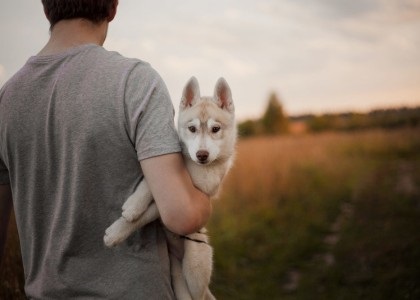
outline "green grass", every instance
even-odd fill
[[[416,152],[411,160],[406,157],[403,161],[399,158],[381,163],[370,174],[369,178],[360,185],[353,199],[354,213],[343,229],[341,239],[333,251],[336,258],[336,264],[327,268],[314,264],[307,270],[305,279],[300,289],[296,295],[296,299],[308,299],[308,297],[320,299],[420,299],[420,236],[419,232],[420,224],[420,163]],[[317,290],[316,298],[307,292]],[[404,178],[411,178],[411,183],[407,183]]]

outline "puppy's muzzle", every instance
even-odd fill
[[[198,158],[199,163],[203,164],[206,163],[209,155],[209,152],[205,150],[199,150],[196,154],[197,160]]]

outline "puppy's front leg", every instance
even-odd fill
[[[122,207],[122,211],[123,209],[122,215],[127,221],[132,222],[136,220],[146,211],[153,200],[153,197],[145,179],[143,179],[138,186],[135,191],[126,201]]]

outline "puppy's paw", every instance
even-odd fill
[[[111,234],[109,234],[105,233],[104,238],[103,236],[104,243],[107,247],[111,248],[117,245],[118,243],[117,239]]]
[[[143,212],[143,211],[136,210],[134,206],[134,208],[125,208],[125,210],[123,206],[122,216],[129,222],[133,222],[139,219]]]
[[[129,197],[122,207],[122,216],[129,222],[133,222],[139,219],[140,217],[144,212],[147,208],[147,204],[150,203],[145,200],[143,202],[138,199],[132,195],[133,196]]]
[[[112,247],[117,245],[124,241],[130,234],[134,231],[132,225],[123,218],[121,217],[105,230],[104,241],[105,245],[108,247]]]

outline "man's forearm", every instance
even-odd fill
[[[3,259],[3,255],[5,247],[7,232],[8,225],[12,207],[12,195],[10,185],[0,185],[0,267]]]
[[[140,163],[148,185],[154,198],[162,220],[165,226],[172,232],[182,235],[189,234],[203,227],[209,218],[212,210],[211,203],[209,197],[196,188],[193,183],[180,153],[174,153],[142,160]]]

